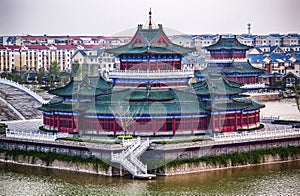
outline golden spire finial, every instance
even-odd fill
[[[148,28],[151,29],[152,29],[152,17],[151,19],[152,15],[152,12],[150,7],[149,16],[149,24]]]

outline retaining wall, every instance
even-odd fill
[[[155,165],[152,163],[170,160],[181,159],[195,158],[214,155],[227,154],[238,152],[246,152],[261,149],[269,149],[279,147],[300,146],[300,137],[294,136],[295,137],[281,138],[277,138],[265,140],[230,143],[221,143],[213,142],[209,143],[205,142],[196,142],[176,144],[167,144],[163,145],[151,144],[150,148],[140,157],[142,161],[148,164],[148,169],[152,170]],[[71,145],[61,144],[57,142],[45,142],[45,143],[34,141],[28,141],[4,138],[0,138],[0,149],[5,150],[22,150],[44,152],[54,152],[59,154],[63,154],[71,156],[90,157],[95,157],[104,160],[110,160],[111,154],[112,152],[116,153],[122,151],[122,146],[117,144],[111,145],[107,144],[100,146],[85,146],[82,144]],[[25,164],[29,164],[37,166],[49,167],[75,171],[79,171],[104,175],[119,175],[123,173],[118,168],[119,166],[114,164],[108,171],[102,171],[99,167],[96,171],[91,165],[72,163],[64,163],[60,161],[55,161],[48,165],[39,161],[34,162],[30,161],[30,157],[25,157],[20,156],[16,159],[15,157],[6,157],[0,156],[1,161],[10,160]],[[202,163],[197,165],[197,164],[184,165],[177,169],[171,168],[165,171],[162,175],[170,175],[202,171],[219,168],[220,166],[215,167]],[[275,158],[268,158],[266,163],[275,161]]]

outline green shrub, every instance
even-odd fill
[[[238,152],[230,154],[226,154],[207,156],[206,157],[182,159],[178,159],[170,161],[166,161],[166,164],[160,168],[158,168],[158,171],[163,171],[165,167],[166,168],[177,167],[180,165],[189,163],[190,164],[198,164],[201,162],[215,166],[218,164],[226,167],[231,160],[232,167],[233,166],[235,166],[249,164],[257,164],[261,162],[263,157],[269,155],[276,156],[274,155],[279,155],[282,160],[287,160],[289,156],[290,157],[296,157],[299,153],[300,155],[300,147],[290,146],[288,147],[281,147],[269,149],[261,149],[253,151],[247,152]]]
[[[51,133],[57,133],[57,130],[49,130],[45,128],[42,126],[40,126],[39,129],[41,131]]]
[[[252,128],[248,129],[244,129],[240,128],[236,130],[238,131],[251,131],[258,130],[264,128],[264,124],[260,124],[259,127]]]
[[[8,126],[6,124],[2,123],[0,123],[0,128],[7,128]]]
[[[117,136],[117,139],[131,139],[134,137],[131,135],[121,135]]]
[[[69,132],[69,134],[76,135],[74,134],[79,134],[79,133],[75,131],[73,132]]]
[[[88,158],[77,156],[73,156],[64,154],[60,154],[52,152],[41,152],[35,151],[15,150],[2,150],[2,152],[5,152],[6,161],[8,158],[8,156],[11,156],[15,161],[20,155],[32,157],[31,159],[31,163],[35,163],[35,159],[37,158],[41,160],[48,166],[55,160],[66,162],[78,163],[87,164],[92,164],[95,170],[97,171],[96,168],[100,167],[106,171],[109,169],[110,165],[100,159],[93,157],[88,157]]]
[[[192,142],[196,142],[208,140],[209,139],[201,138],[188,138],[184,139],[172,140],[167,140],[155,141],[151,143],[162,144],[175,144],[179,143]]]
[[[68,137],[64,138],[58,138],[57,140],[73,141],[78,142],[87,142],[94,143],[109,144],[119,144],[119,142],[106,140],[94,140],[83,138],[79,138]]]

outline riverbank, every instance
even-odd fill
[[[218,170],[229,169],[262,165],[287,162],[300,160],[300,147],[289,146],[284,148],[283,147],[261,150],[252,151],[248,152],[243,152],[230,154],[226,154],[215,156],[210,156],[198,158],[194,158],[177,160],[173,160],[167,163],[162,167],[158,168],[155,172],[156,175],[168,176],[186,174],[202,172]]]
[[[159,173],[154,173],[159,176],[168,176],[183,175],[199,173],[214,171],[239,168],[244,168],[258,166],[285,163],[299,161],[300,164],[300,153],[296,159],[292,158],[288,160],[277,160],[271,157],[271,163],[269,157],[267,162],[254,164],[240,165],[236,166],[218,167],[214,167],[207,165],[203,167],[200,163],[198,167],[193,164],[185,164],[178,167],[172,168],[168,168],[165,173],[157,172]],[[44,165],[43,163],[39,164],[26,163],[21,160],[8,160],[0,158],[0,162],[31,167],[45,168],[61,170],[66,171],[70,171],[83,173],[100,175],[105,176],[114,176],[110,172],[112,171],[111,168],[107,171],[104,171],[100,168],[96,169],[92,164],[75,164],[57,161],[54,162],[50,165]]]
[[[85,158],[85,157],[65,155],[51,152],[44,152],[20,150],[5,150],[1,149],[0,152],[0,162],[6,162],[23,165],[30,166],[49,168],[80,172],[88,173],[97,174],[105,176],[112,176],[112,166],[108,163],[104,161],[97,158],[91,157]]]
[[[248,167],[265,164],[270,164],[291,161],[300,160],[300,146],[289,146],[287,147],[278,147],[267,149],[263,149],[246,152],[239,152],[228,154],[224,154],[198,157],[184,159],[168,160],[163,160],[164,163],[160,167],[150,170],[150,173],[162,176],[168,176],[186,174],[210,171],[243,167]],[[119,176],[121,172],[120,169],[112,165],[109,161],[105,161],[95,158],[84,158],[77,156],[71,156],[53,153],[54,152],[43,152],[19,150],[2,150],[0,152],[0,161],[22,165],[47,168],[57,169],[70,171],[81,172],[106,176]],[[148,164],[153,167],[153,162]],[[123,170],[122,173],[127,174]]]

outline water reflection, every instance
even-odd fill
[[[184,175],[164,177],[158,177],[154,180],[149,181],[145,180],[133,180],[129,177],[122,178],[116,177],[106,177],[90,174],[80,173],[33,167],[23,166],[4,163],[0,163],[0,195],[202,195],[218,195],[222,194],[229,195],[297,195],[300,191],[300,160],[295,162],[231,169],[206,172]]]

